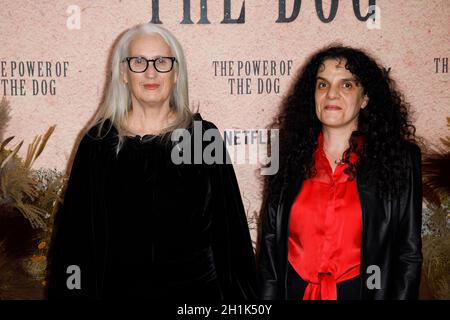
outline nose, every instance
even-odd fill
[[[157,73],[158,73],[154,66],[152,62],[149,62],[148,67],[144,73],[146,77],[151,78],[152,78],[156,77]]]
[[[335,99],[339,97],[339,87],[338,89],[337,85],[330,85],[329,90],[327,92],[327,98],[330,99]]]

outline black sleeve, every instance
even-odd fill
[[[225,299],[243,299],[247,300],[256,298],[256,280],[255,275],[256,271],[254,253],[246,216],[242,202],[238,185],[233,168],[231,164],[227,164],[219,166],[217,174],[216,186],[215,199],[213,200],[215,209],[213,214],[212,223],[213,245],[213,253],[216,267],[224,296]]]
[[[96,208],[94,202],[96,184],[95,171],[95,142],[85,135],[79,146],[73,164],[65,194],[63,203],[55,218],[54,228],[49,257],[48,299],[96,298],[97,293],[96,282],[96,277],[94,269],[94,259],[95,255],[94,248],[93,218]],[[71,265],[78,267],[80,272],[68,269]],[[82,287],[69,289],[77,284],[78,278]]]
[[[250,300],[256,298],[256,266],[254,253],[246,215],[235,173],[232,164],[226,161],[226,149],[223,143],[225,149],[223,163],[210,165],[212,172],[211,176],[212,190],[212,197],[211,201],[213,213],[212,218],[212,245],[214,260],[224,298],[227,300]],[[217,129],[213,124],[207,122],[207,127]]]
[[[421,238],[422,216],[422,187],[421,164],[421,153],[419,147],[412,145],[409,152],[409,161],[410,169],[409,180],[410,182],[404,197],[405,201],[402,206],[398,239],[399,251],[396,281],[396,294],[395,299],[417,299],[419,294],[422,260],[422,242]]]
[[[261,225],[261,235],[258,259],[258,282],[259,286],[258,293],[260,298],[264,300],[273,300],[277,299],[278,293],[278,281],[276,269],[276,227],[277,205],[273,199],[269,199],[265,210],[262,214]]]

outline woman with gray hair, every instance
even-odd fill
[[[181,46],[172,34],[162,27],[151,24],[142,24],[134,27],[122,34],[114,49],[111,61],[111,78],[104,100],[99,109],[92,126],[80,142],[72,168],[63,204],[55,220],[55,231],[49,258],[49,298],[146,298],[191,301],[206,301],[226,299],[254,299],[255,269],[253,250],[245,213],[233,167],[226,160],[210,164],[194,162],[178,164],[173,161],[174,150],[173,133],[182,130],[194,136],[194,130],[218,130],[213,123],[204,120],[197,114],[192,114],[189,107],[187,69]],[[205,150],[201,142],[200,151]]]

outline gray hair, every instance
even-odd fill
[[[131,108],[131,95],[128,86],[121,79],[120,64],[129,54],[129,45],[133,39],[140,35],[144,34],[157,33],[163,38],[170,48],[177,61],[174,66],[175,71],[177,74],[177,80],[172,91],[170,98],[170,108],[174,110],[176,114],[176,118],[161,134],[166,134],[180,128],[188,128],[192,122],[193,116],[189,106],[187,66],[181,45],[173,35],[167,30],[161,26],[149,23],[145,23],[134,26],[122,34],[114,48],[112,53],[111,66],[111,78],[106,90],[105,96],[93,120],[93,126],[98,125],[97,137],[102,135],[104,125],[107,120],[116,127],[119,137],[119,142],[117,148],[117,153],[120,149],[126,132],[125,125],[125,121]]]

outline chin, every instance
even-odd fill
[[[342,119],[331,118],[327,118],[325,119],[320,119],[323,125],[333,127],[338,127],[344,125],[345,125],[345,121],[340,120]]]

